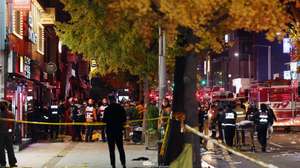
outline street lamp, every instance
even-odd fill
[[[253,45],[253,47],[263,47],[268,48],[268,80],[271,80],[271,45]]]

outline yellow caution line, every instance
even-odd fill
[[[216,140],[211,138],[208,136],[207,136],[195,129],[186,124],[185,127],[187,130],[205,139],[205,140],[209,140],[214,144],[234,154],[250,161],[257,164],[258,165],[262,167],[271,168],[278,168],[278,167],[272,164],[269,164],[262,161],[249,156],[235,150],[221,143]]]
[[[48,122],[30,121],[23,120],[19,120],[4,118],[0,118],[0,120],[4,121],[20,123],[21,124],[25,124],[42,125],[48,125],[65,126],[79,125],[88,126],[103,126],[107,124],[103,122],[74,122],[62,123]],[[131,120],[127,121],[128,124],[132,123],[143,122],[143,119],[139,119],[141,120]],[[157,118],[146,119],[146,121],[160,120],[161,118],[161,117],[157,117]],[[167,117],[163,117],[164,118],[169,118]]]

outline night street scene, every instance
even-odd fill
[[[300,168],[300,0],[0,0],[0,168],[196,168]]]

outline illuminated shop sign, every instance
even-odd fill
[[[290,38],[284,38],[283,41],[283,53],[290,53],[292,49],[291,41]]]
[[[28,29],[28,38],[32,43],[36,44],[37,42],[37,36],[38,38],[37,33],[36,34],[33,30],[33,19],[31,15],[29,15],[28,18],[28,26],[29,24]]]
[[[24,74],[26,78],[30,79],[31,77],[31,59],[25,56],[20,56],[20,72]]]
[[[30,10],[31,6],[31,0],[13,0],[13,5],[14,9],[23,10]]]

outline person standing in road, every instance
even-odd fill
[[[105,109],[104,113],[103,122],[107,123],[106,129],[108,144],[110,156],[110,159],[112,168],[115,168],[115,145],[117,145],[118,151],[119,151],[121,164],[123,165],[123,168],[126,168],[126,162],[125,153],[123,145],[123,132],[124,126],[126,123],[126,112],[124,108],[119,104],[117,104],[114,96],[109,96],[109,106]]]
[[[13,139],[14,123],[10,121],[0,121],[0,167],[4,167],[6,166],[6,162],[5,151],[6,150],[10,167],[17,167],[16,165],[17,161],[15,155],[13,147]],[[0,104],[0,118],[3,118],[14,119],[14,115],[8,110],[7,102],[3,101],[1,101]]]
[[[273,110],[270,106],[270,104],[267,104],[268,113],[270,118],[270,122],[269,122],[267,135],[268,139],[270,138],[272,133],[273,133],[273,125],[274,121],[278,121],[277,120],[276,116]]]
[[[258,140],[261,145],[262,152],[266,152],[267,140],[267,135],[268,127],[273,120],[271,112],[268,109],[266,104],[262,104],[261,103],[259,112],[254,116],[255,120],[257,132],[257,136]]]
[[[222,117],[222,121],[223,137],[225,144],[231,147],[233,146],[233,140],[235,135],[236,121],[237,115],[235,111],[233,110],[233,106],[231,102],[230,104],[226,106],[224,115]]]
[[[96,121],[97,116],[96,115],[96,109],[94,105],[94,101],[93,99],[89,99],[88,102],[87,106],[85,110],[85,120],[86,122],[91,124],[92,123],[95,121]],[[88,125],[86,131],[85,141],[87,142],[91,142],[92,140],[93,131],[93,127],[92,125]]]

